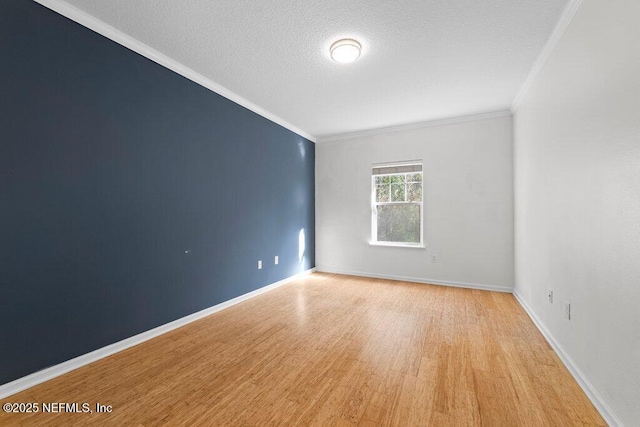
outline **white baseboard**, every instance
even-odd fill
[[[510,293],[514,290],[511,287],[481,284],[461,282],[449,281],[434,279],[409,277],[390,275],[384,275],[372,273],[335,269],[326,267],[317,267],[317,271],[320,272],[349,275],[374,278],[394,280],[400,281],[421,283],[445,286],[473,289],[493,291]]]
[[[578,367],[572,359],[542,322],[536,315],[519,294],[514,289],[513,294],[516,299],[551,346],[582,389],[608,425],[613,427],[616,426],[623,426],[622,422],[617,418],[609,406],[605,402],[592,384]]]
[[[89,364],[144,342],[185,325],[267,292],[315,271],[330,273],[404,281],[502,292],[512,292],[519,303],[548,342],[604,419],[611,426],[623,426],[622,422],[618,419],[590,382],[551,333],[516,291],[507,287],[459,282],[414,278],[401,276],[383,275],[318,267],[306,271],[208,308],[115,343],[78,357],[18,379],[0,386],[0,400]]]
[[[18,379],[0,386],[0,400],[32,387],[109,356],[144,342],[195,321],[267,292],[315,271],[315,267],[301,273],[271,284],[208,308],[147,331],[64,362]]]

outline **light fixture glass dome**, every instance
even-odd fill
[[[360,43],[355,40],[351,39],[341,39],[332,44],[330,50],[331,58],[335,61],[341,63],[349,63],[355,61],[360,56],[361,52],[361,47]]]

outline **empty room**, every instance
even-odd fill
[[[281,426],[640,426],[640,3],[636,0],[409,0],[405,1],[269,0],[1,0],[0,15],[0,426],[132,425]]]

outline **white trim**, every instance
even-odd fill
[[[514,114],[535,79],[546,63],[553,51],[564,34],[580,6],[583,0],[570,0],[563,12],[554,30],[542,51],[534,63],[532,68],[528,76],[513,101],[510,111]]]
[[[0,386],[0,399],[2,399],[77,369],[166,333],[247,300],[272,290],[285,284],[314,272],[316,268],[312,268],[303,272],[224,302],[160,326],[155,328],[72,359],[26,376]]]
[[[325,267],[316,267],[316,271],[320,272],[345,275],[394,280],[399,281],[420,283],[444,286],[464,288],[499,292],[511,293],[513,289],[507,286],[502,286],[470,283],[444,280],[410,277],[391,275],[370,273],[344,270]]]
[[[387,133],[408,130],[418,129],[428,127],[441,126],[460,123],[512,116],[511,110],[499,110],[470,115],[453,117],[435,120],[426,121],[402,125],[367,130],[333,135],[321,136],[317,138],[317,143],[325,143],[338,141],[360,137]]]
[[[410,244],[404,243],[384,242],[370,242],[369,245],[371,246],[390,247],[405,248],[422,249],[426,249],[426,245],[425,247],[424,244]]]
[[[623,425],[603,399],[592,384],[571,358],[568,354],[542,322],[514,288],[513,295],[551,346],[582,389],[609,426],[621,426]]]
[[[173,59],[85,12],[61,0],[34,0],[34,1],[119,44],[151,60],[214,92],[295,133],[315,143],[316,138],[268,111],[264,109]]]
[[[388,246],[412,248],[424,248],[424,223],[423,194],[419,202],[414,201],[392,202],[376,202],[376,192],[377,186],[375,182],[376,178],[382,176],[405,175],[405,182],[406,180],[406,175],[412,175],[419,174],[423,177],[423,165],[422,160],[415,163],[407,163],[404,165],[409,165],[420,166],[420,171],[408,172],[403,172],[377,175],[372,172],[378,168],[393,168],[401,165],[397,163],[372,164],[371,189],[371,234],[372,240],[369,245],[382,246]],[[378,241],[377,231],[378,206],[388,206],[389,205],[415,205],[419,206],[420,229],[419,233],[420,239],[419,243],[397,242]],[[421,179],[420,183],[422,188],[424,180]],[[406,182],[405,183],[405,191],[406,189]]]

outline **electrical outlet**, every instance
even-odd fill
[[[262,260],[259,260],[257,264],[257,267],[258,269],[262,269]]]
[[[565,315],[567,320],[571,320],[571,303],[569,302],[565,302]]]
[[[276,265],[280,264],[279,263],[279,256],[276,255],[274,259],[275,266]]]
[[[548,298],[549,303],[553,304],[553,290],[548,290],[547,298]]]
[[[438,257],[436,254],[431,254],[431,263],[437,263]]]

